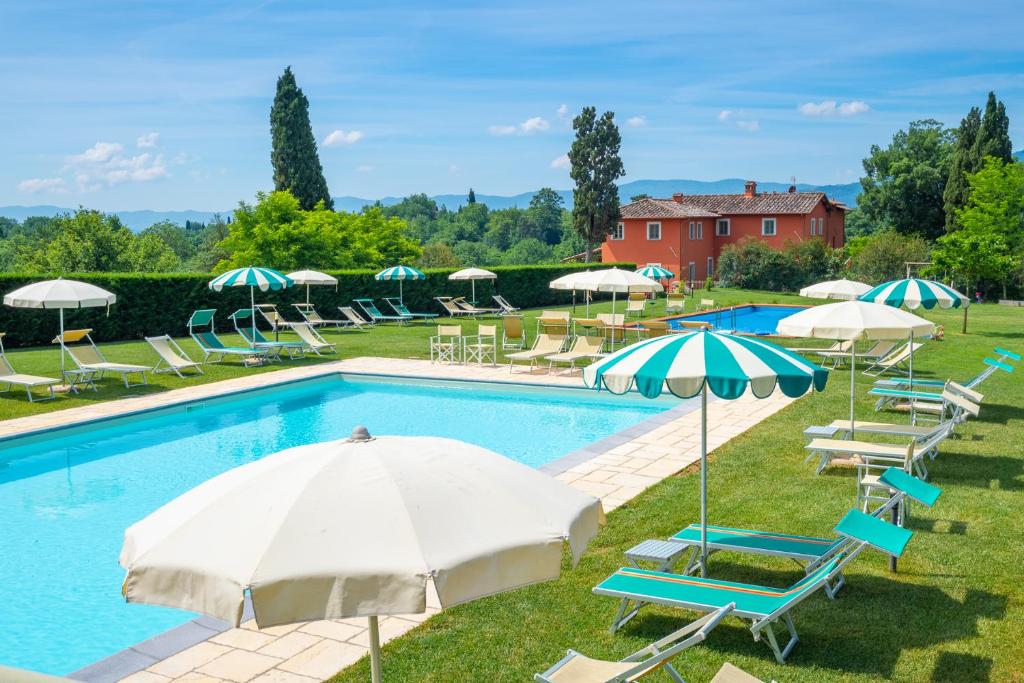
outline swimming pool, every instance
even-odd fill
[[[777,335],[777,325],[780,320],[807,308],[802,306],[764,305],[742,305],[726,309],[693,315],[687,315],[669,319],[670,328],[681,329],[680,321],[710,323],[716,331],[726,330],[749,334],[764,335]]]
[[[358,423],[376,434],[433,435],[458,438],[490,449],[537,467],[680,404],[680,400],[652,401],[581,390],[467,382],[444,382],[336,375],[0,443],[0,663],[63,675],[190,620],[194,615],[172,609],[125,604],[119,592],[124,573],[117,563],[125,528],[175,496],[226,470],[291,446],[346,437]]]

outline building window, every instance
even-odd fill
[[[661,240],[661,222],[648,222],[647,225],[647,240]]]
[[[703,222],[697,222],[696,227],[696,240],[703,240]]]
[[[714,261],[713,257],[707,257],[707,277],[712,278],[714,274]]]
[[[776,220],[775,218],[762,218],[762,236],[775,236],[777,231]]]
[[[696,262],[689,262],[688,267],[688,281],[693,283],[696,279]]]
[[[716,236],[722,237],[730,235],[731,230],[730,219],[718,219],[716,222]]]
[[[618,241],[624,239],[624,224],[620,221],[612,230],[610,234],[610,239]]]
[[[695,237],[695,228],[696,226],[695,222],[691,221],[690,223],[689,221],[689,239],[694,241]]]

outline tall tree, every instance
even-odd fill
[[[473,188],[470,188],[467,197],[467,204],[476,204],[476,196]]]
[[[976,145],[981,124],[981,111],[973,106],[958,128],[955,145],[952,156],[949,176],[943,195],[945,214],[945,227],[947,232],[955,229],[957,212],[966,205],[969,193],[967,174],[976,172],[980,167],[980,159]]]
[[[598,118],[595,107],[586,107],[572,120],[576,136],[568,153],[570,164],[570,175],[576,184],[574,192],[573,225],[587,243],[585,260],[589,262],[595,244],[607,235],[620,218],[620,202],[616,180],[626,173],[619,155],[621,136],[615,123],[613,112],[606,112]]]
[[[866,218],[878,226],[889,227],[904,235],[917,234],[931,240],[944,233],[945,221],[943,195],[950,168],[954,134],[937,120],[912,121],[907,131],[899,130],[887,148],[872,145],[869,156],[862,161],[866,175],[859,180],[863,189],[856,202]]]
[[[302,209],[311,210],[322,200],[326,209],[333,209],[333,203],[325,180],[309,118],[308,101],[297,84],[291,69],[287,67],[277,82],[277,91],[270,114],[272,145],[272,160],[275,191],[287,190],[298,200]]]
[[[1006,163],[1013,161],[1012,152],[1012,145],[1009,135],[1009,122],[1003,102],[997,100],[994,92],[990,92],[982,118],[976,142],[976,154],[979,161],[976,171],[980,168],[982,159],[989,156],[994,157]]]

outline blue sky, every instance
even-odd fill
[[[290,63],[311,104],[311,120],[332,194],[369,197],[466,191],[508,195],[544,186],[571,187],[562,158],[571,140],[571,116],[586,104],[613,111],[621,127],[627,179],[744,177],[821,183],[854,182],[870,144],[883,144],[910,120],[931,117],[953,125],[992,88],[1007,104],[1016,149],[1024,146],[1024,2],[730,2],[550,2],[227,2],[207,1],[77,2],[0,0],[0,204],[82,205],[103,209],[228,209],[270,185],[268,115],[277,76]]]

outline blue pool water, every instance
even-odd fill
[[[454,436],[536,467],[677,405],[679,401],[620,397],[585,390],[532,388],[461,382],[418,382],[336,376],[201,404],[55,432],[50,435],[0,443],[0,663],[64,675],[186,621],[195,615],[166,608],[124,604],[119,592],[124,573],[117,562],[125,528],[175,496],[228,469],[288,447],[348,436],[355,425],[364,423],[373,434]]]
[[[743,305],[729,309],[670,319],[670,327],[677,329],[682,328],[678,321],[709,322],[716,331],[727,330],[744,333],[762,335],[772,335],[777,334],[777,325],[780,320],[801,311],[806,309],[800,306],[773,306]]]

